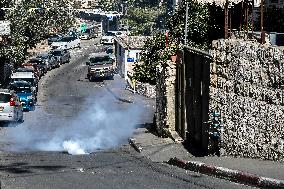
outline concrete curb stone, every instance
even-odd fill
[[[205,174],[212,175],[223,178],[228,179],[235,182],[246,184],[263,188],[279,189],[282,188],[284,189],[284,181],[271,178],[263,177],[245,172],[237,170],[234,170],[222,167],[214,166],[199,162],[193,161],[187,161],[181,160],[177,158],[171,158],[167,163],[171,165],[197,172]]]

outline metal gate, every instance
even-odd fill
[[[177,63],[176,96],[176,130],[180,135],[185,140],[187,145],[193,153],[204,155],[208,154],[208,125],[209,99],[210,71],[210,63],[212,59],[210,55],[206,52],[201,51],[190,47],[185,47],[183,54],[183,60],[179,63]]]

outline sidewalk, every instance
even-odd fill
[[[224,157],[211,156],[205,157],[195,157],[187,151],[181,143],[176,143],[172,138],[161,138],[156,136],[155,132],[151,131],[151,128],[137,128],[133,134],[132,138],[130,138],[129,143],[140,155],[148,158],[155,162],[166,162],[169,164],[193,171],[226,179],[236,182],[263,188],[284,188],[284,162],[265,161],[263,160],[244,158]],[[134,103],[139,103],[140,100],[147,104],[146,112],[150,114],[153,108],[150,107],[156,103],[152,100],[144,98],[139,95],[135,95],[130,92],[126,92],[119,84],[123,83],[117,83],[117,86],[111,92],[116,94],[119,98],[125,99]],[[152,125],[146,124],[144,126],[149,127]],[[147,123],[151,123],[150,119]]]
[[[284,188],[284,162],[265,161],[263,160],[245,158],[223,157],[212,156],[208,157],[194,157],[184,149],[183,145],[179,143],[175,143],[172,139],[166,138],[160,138],[151,133],[145,128],[138,128],[133,135],[133,139],[137,147],[141,149],[141,155],[147,157],[153,161],[158,162],[167,162],[170,164],[183,168],[198,172],[228,179],[233,181],[265,188]]]

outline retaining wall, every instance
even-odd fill
[[[221,151],[221,155],[229,155],[243,157],[258,158],[272,160],[284,160],[284,52],[275,47],[264,45],[251,41],[229,39],[227,40],[219,40],[213,42],[213,49],[211,52],[213,59],[210,70],[210,110],[219,111],[224,126],[219,129],[221,141],[220,145]]]

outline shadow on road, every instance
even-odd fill
[[[2,166],[4,165],[0,166],[0,171],[9,173],[18,174],[33,173],[34,171],[32,170],[38,170],[51,171],[55,171],[66,168],[66,166],[51,165],[43,166],[30,166],[26,163],[13,163],[8,165]]]
[[[16,122],[12,123],[8,122],[0,122],[0,128],[3,127],[3,128],[6,127],[16,127],[22,124],[24,122]]]

